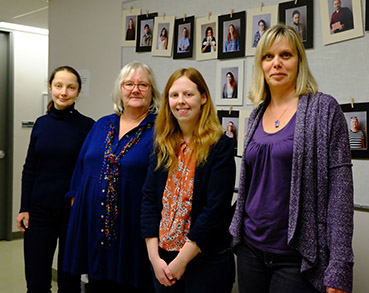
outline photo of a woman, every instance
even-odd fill
[[[161,31],[160,35],[158,39],[157,48],[159,50],[167,50],[168,46],[168,32],[166,28],[164,26]]]
[[[230,24],[228,28],[228,31],[225,43],[225,49],[224,47],[225,52],[239,51],[239,39],[234,25],[232,24]]]
[[[237,99],[237,83],[232,72],[228,71],[226,75],[226,82],[223,87],[222,96],[223,99]]]

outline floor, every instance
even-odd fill
[[[24,273],[23,248],[23,238],[18,240],[8,241],[0,241],[0,293],[19,293],[26,292],[26,285]],[[57,286],[56,282],[52,282],[52,293],[57,292]]]
[[[24,273],[23,246],[23,238],[18,240],[6,241],[0,241],[0,293],[19,293],[26,292],[26,283]],[[52,293],[57,293],[57,283],[53,281],[52,284]],[[237,280],[231,293],[237,293]]]

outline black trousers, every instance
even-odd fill
[[[70,208],[58,209],[53,209],[41,207],[32,207],[29,212],[30,216],[28,228],[24,234],[24,246],[25,270],[27,285],[27,293],[51,293],[52,265],[58,239],[59,241],[58,264],[57,265],[58,293],[67,293],[81,292],[80,285],[80,276],[73,276],[62,271],[66,234],[68,224]]]

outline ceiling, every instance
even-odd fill
[[[49,0],[0,0],[0,22],[5,22],[36,27],[41,28],[48,29],[48,4]]]

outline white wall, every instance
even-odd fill
[[[46,29],[43,33],[32,33],[9,29],[5,30],[11,31],[13,35],[14,61],[14,73],[13,77],[14,81],[14,124],[13,141],[14,147],[13,152],[14,156],[13,161],[13,179],[12,226],[12,232],[17,232],[18,230],[15,219],[18,214],[20,206],[21,188],[21,174],[30,138],[31,128],[21,128],[21,121],[34,121],[38,116],[42,115],[42,93],[47,91],[48,59],[48,37]]]
[[[216,66],[219,61],[174,60],[166,57],[152,57],[150,53],[136,53],[133,47],[121,49],[121,0],[62,0],[64,1],[49,1],[50,60],[49,58],[49,70],[65,63],[74,66],[78,69],[87,69],[90,73],[90,96],[82,97],[77,106],[82,112],[95,118],[112,113],[111,95],[113,83],[118,72],[122,65],[134,60],[138,60],[149,64],[156,74],[160,90],[162,90],[169,75],[178,68],[192,66],[197,68],[204,76],[214,98],[216,86]],[[314,48],[306,51],[312,72],[319,84],[320,90],[335,96],[340,103],[349,103],[352,96],[356,102],[368,102],[369,90],[368,84],[369,78],[368,37],[367,33],[361,38],[325,46],[322,43],[319,1],[314,1]],[[185,12],[188,16],[206,16],[210,10],[213,15],[230,13],[233,8],[235,12],[257,7],[261,4],[252,0],[242,1],[201,0],[201,6],[199,1],[193,0],[184,1],[162,0],[132,0],[123,5],[126,10],[132,5],[134,9],[141,8],[143,12],[147,11],[182,18]],[[368,231],[369,213],[365,211],[355,211],[354,250],[355,254],[354,279],[355,292],[360,293],[369,292],[369,280],[366,275],[369,270],[369,235]],[[359,197],[368,197],[369,181],[367,179],[369,160],[354,160],[354,169],[355,191]],[[277,0],[264,0],[264,6],[279,4]],[[246,67],[253,62],[253,57],[243,58],[246,63]],[[245,86],[244,92],[245,96],[248,90]],[[362,0],[362,7],[366,1]],[[238,110],[242,107],[233,107]]]

